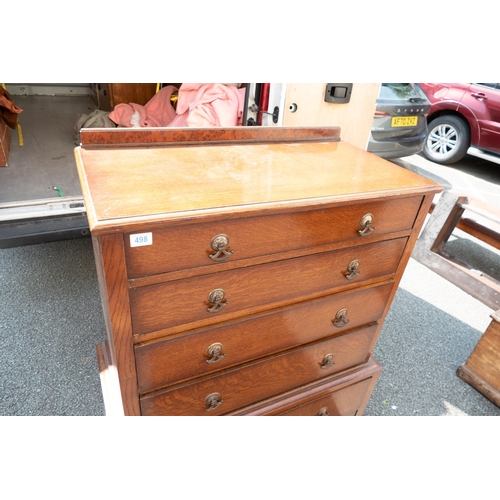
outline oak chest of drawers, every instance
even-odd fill
[[[370,355],[434,195],[442,188],[430,181],[341,141],[339,128],[284,128],[243,127],[227,129],[186,129],[90,130],[81,132],[82,144],[75,152],[93,240],[108,340],[97,347],[106,411],[133,415],[361,415],[382,368]]]

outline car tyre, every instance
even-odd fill
[[[424,156],[429,160],[441,164],[451,164],[460,160],[465,156],[470,145],[470,131],[467,123],[460,117],[449,115],[444,115],[436,118],[429,123],[428,127],[428,131],[423,151]]]

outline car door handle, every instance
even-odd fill
[[[487,97],[484,93],[480,92],[478,93],[472,93],[471,96],[479,100],[486,100],[487,98]]]

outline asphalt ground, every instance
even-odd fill
[[[364,415],[435,416],[500,416],[500,409],[472,387],[456,375],[456,369],[467,360],[481,336],[491,322],[490,315],[493,310],[413,259],[410,259],[373,353],[384,369],[374,390],[365,411]],[[446,248],[467,254],[468,260],[477,263],[479,269],[500,269],[500,252],[496,252],[459,230],[455,230]]]
[[[106,338],[92,247],[90,237],[0,250],[0,416],[99,416],[105,414],[94,347]],[[411,258],[373,353],[384,369],[363,414],[367,416],[500,416],[500,409],[455,374],[456,370],[468,357],[490,321],[491,310],[481,303]],[[469,244],[468,255],[477,254],[479,260],[487,259],[494,268],[500,269],[500,255],[459,235],[450,238],[450,244]]]
[[[0,250],[0,414],[37,416],[58,415],[105,415],[95,350],[95,346],[106,338],[94,260],[90,238],[86,238]]]

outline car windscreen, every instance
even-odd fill
[[[410,83],[383,83],[382,82],[378,99],[378,102],[390,102],[399,101],[415,103],[422,103],[427,101],[427,98],[422,90],[418,85]]]

